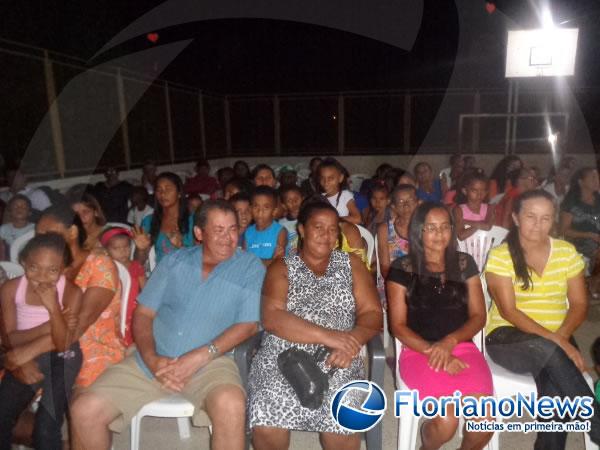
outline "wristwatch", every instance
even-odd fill
[[[208,346],[208,352],[212,360],[219,356],[220,352],[218,348],[214,343],[215,342],[210,342],[210,343]]]

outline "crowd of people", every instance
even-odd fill
[[[31,436],[35,448],[61,449],[63,417],[69,409],[70,446],[75,449],[110,449],[111,431],[120,432],[144,404],[178,391],[196,405],[195,422],[204,410],[212,420],[212,449],[243,448],[247,425],[256,449],[288,448],[290,430],[319,431],[323,448],[359,448],[361,435],[348,433],[334,421],[328,409],[332,394],[345,383],[366,377],[359,349],[386,327],[403,345],[397,361],[403,381],[422,397],[461,394],[475,396],[494,394],[489,364],[472,340],[484,327],[489,358],[512,372],[533,374],[540,395],[561,396],[593,395],[582,374],[586,367],[572,335],[587,317],[588,299],[600,296],[600,183],[596,167],[578,167],[574,158],[564,157],[545,179],[515,155],[503,158],[488,177],[471,156],[451,155],[448,166],[437,175],[427,162],[417,162],[412,172],[383,163],[372,176],[350,190],[350,172],[335,158],[311,158],[309,175],[302,181],[291,167],[276,171],[265,163],[251,169],[244,160],[218,170],[214,178],[208,161],[197,162],[194,176],[184,180],[172,172],[158,173],[155,164],[146,163],[138,187],[120,180],[116,169],[106,170],[104,183],[72,186],[65,194],[42,188],[30,189],[21,171],[10,172],[11,188],[0,195],[5,211],[0,233],[3,260],[19,237],[36,230],[18,256],[25,275],[9,280],[0,272],[1,338],[4,374],[0,386],[0,449],[10,449],[11,435],[28,413],[27,407],[42,390]],[[316,362],[324,371],[332,368],[324,400],[318,408],[305,407],[278,364],[278,357],[294,347],[314,356],[327,349],[327,358]],[[470,253],[457,251],[457,243],[496,226],[509,230],[505,241],[491,250],[483,271],[494,303],[487,312],[478,266]],[[459,420],[451,415],[426,421],[421,430],[422,449],[437,449],[455,435]],[[252,362],[248,383],[245,387],[229,352],[262,328],[262,344]],[[566,433],[539,433],[535,448],[564,449]],[[492,434],[464,432],[462,448],[484,448]],[[130,272],[131,290],[124,310],[116,262]],[[600,441],[600,406],[596,402],[590,437]],[[377,257],[369,253],[365,232],[376,240]],[[600,343],[594,343],[594,356],[600,360]],[[121,311],[125,311],[125,330],[120,327]]]

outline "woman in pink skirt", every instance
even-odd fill
[[[410,389],[418,390],[420,398],[451,396],[458,390],[465,396],[480,396],[493,394],[491,373],[483,356],[471,339],[485,326],[486,316],[484,298],[476,264],[470,255],[455,251],[456,238],[451,216],[441,204],[427,202],[420,205],[414,212],[409,229],[410,254],[393,261],[387,280],[387,294],[392,334],[402,342],[403,348],[398,362],[402,379]],[[421,433],[423,450],[437,449],[454,437],[459,420],[451,410],[447,417],[436,417],[424,423]],[[461,449],[483,449],[492,437],[492,433],[472,432],[465,431]]]

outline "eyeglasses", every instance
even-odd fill
[[[453,228],[451,224],[445,223],[438,226],[434,224],[430,223],[423,225],[423,231],[427,233],[435,233],[439,232],[442,233],[446,233],[451,232],[452,228]]]

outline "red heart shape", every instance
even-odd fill
[[[494,13],[496,9],[496,5],[495,4],[490,2],[486,2],[486,11],[490,14]]]
[[[147,35],[147,39],[153,43],[155,43],[158,41],[159,37],[158,33],[148,33]]]

